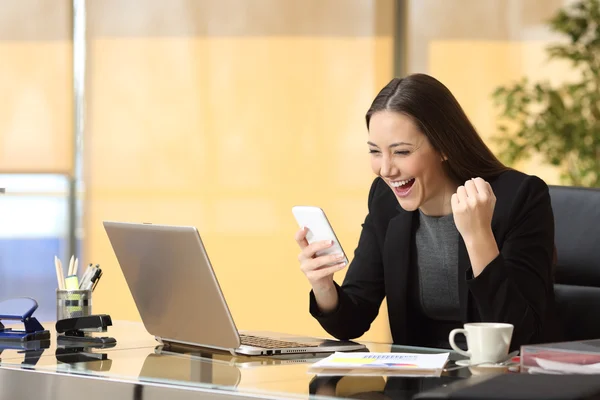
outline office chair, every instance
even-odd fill
[[[600,261],[600,189],[559,186],[550,186],[550,194],[555,220],[555,244],[557,255],[555,270],[555,289],[556,307],[562,323],[566,340],[600,339]]]

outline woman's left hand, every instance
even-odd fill
[[[464,185],[458,187],[457,192],[451,196],[451,205],[456,227],[466,243],[477,239],[477,237],[486,236],[491,233],[491,223],[496,200],[494,193],[489,183],[479,177],[466,181]]]

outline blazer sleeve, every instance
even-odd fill
[[[310,293],[310,312],[327,332],[336,338],[344,340],[359,337],[369,329],[371,324],[378,314],[380,306],[385,294],[381,250],[377,240],[371,207],[377,190],[377,186],[382,184],[381,179],[377,178],[372,185],[369,195],[369,212],[363,224],[358,244],[352,261],[349,266],[343,283],[341,287],[334,282],[338,294],[339,302],[335,310],[326,314],[322,313],[319,309],[312,291]]]
[[[514,327],[511,348],[519,348],[520,345],[529,343],[541,334],[548,304],[553,298],[549,290],[552,290],[551,273],[554,244],[554,219],[547,185],[539,178],[532,176],[525,180],[518,191],[510,213],[509,221],[511,225],[508,229],[499,254],[476,278],[472,278],[472,270],[467,271],[467,284],[474,299],[482,321],[512,323]]]

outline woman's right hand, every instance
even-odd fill
[[[304,227],[296,232],[295,239],[301,249],[298,259],[300,263],[300,268],[307,278],[312,287],[315,294],[330,292],[334,288],[333,279],[334,273],[342,269],[346,266],[343,253],[319,256],[315,256],[317,252],[328,248],[333,245],[333,241],[320,241],[309,244],[306,238],[308,228]]]

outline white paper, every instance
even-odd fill
[[[600,374],[600,363],[591,364],[585,365],[569,363],[562,362],[549,360],[540,358],[535,358],[535,360],[540,367],[546,370],[564,373],[573,374]]]

